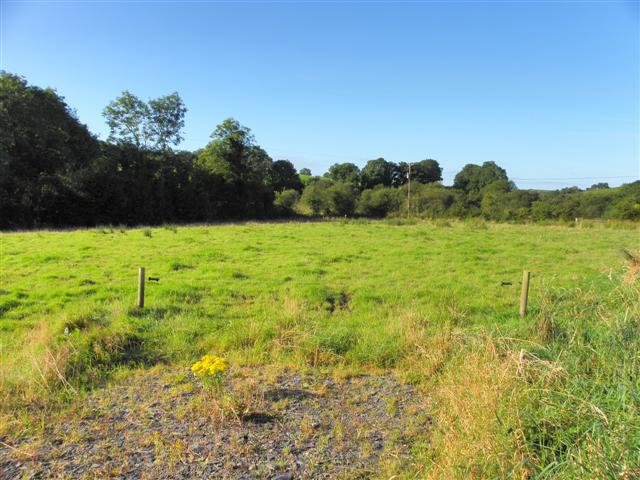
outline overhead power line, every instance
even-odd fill
[[[583,177],[566,177],[544,178],[511,178],[512,180],[521,181],[552,181],[575,180],[588,180],[611,179],[634,178],[638,178],[638,175],[629,175],[627,176],[605,176]]]

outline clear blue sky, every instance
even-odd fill
[[[436,158],[443,167],[446,184],[464,164],[492,160],[504,167],[520,187],[556,188],[568,185],[588,186],[602,179],[613,185],[639,178],[639,15],[637,2],[357,2],[344,3],[244,2],[13,2],[2,0],[0,64],[5,70],[25,76],[31,84],[55,87],[93,132],[105,139],[109,133],[101,115],[104,106],[126,88],[145,100],[178,90],[188,108],[183,149],[204,147],[215,125],[230,115],[252,129],[258,142],[276,159],[285,158],[320,175],[333,163],[350,161],[363,166],[366,160],[382,156],[394,162]]]

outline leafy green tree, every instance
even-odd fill
[[[262,183],[266,182],[272,162],[264,150],[255,144],[255,140],[249,128],[242,126],[236,119],[228,118],[219,125],[211,135],[213,140],[203,149],[199,156],[198,162],[210,172],[220,175],[228,181]]]
[[[360,179],[360,170],[358,166],[352,163],[336,163],[331,166],[325,176],[325,177],[337,182],[347,182],[358,186]]]
[[[302,176],[312,176],[312,173],[310,169],[308,168],[302,168],[299,173]]]
[[[179,145],[183,139],[181,132],[184,127],[184,117],[187,110],[181,98],[176,91],[172,94],[153,99],[148,102],[148,108],[149,116],[146,124],[147,130],[147,137],[153,140],[156,149],[163,150],[167,150],[170,145]]]
[[[225,198],[224,203],[217,202],[220,208],[224,208],[229,216],[267,216],[273,207],[273,191],[269,184],[269,173],[273,162],[267,153],[256,144],[249,128],[243,126],[236,120],[229,118],[222,122],[211,135],[212,141],[200,152],[197,162],[199,168],[214,176],[221,177],[225,184]]]
[[[491,183],[500,180],[509,180],[506,171],[493,162],[486,162],[481,166],[473,164],[468,164],[454,177],[454,188],[461,190],[467,193],[479,193],[485,187]]]
[[[327,192],[328,186],[325,182],[318,181],[307,186],[304,190],[300,199],[300,203],[308,209],[314,217],[327,212],[329,207],[329,202]]]
[[[297,204],[300,199],[300,194],[297,190],[293,189],[286,189],[288,190],[276,191],[275,194],[274,205],[278,213],[282,215],[292,215],[294,212]]]
[[[497,220],[504,219],[508,195],[512,189],[510,182],[506,180],[497,180],[484,187],[482,190],[482,198],[480,207],[482,215],[486,218]]]
[[[432,217],[438,217],[448,215],[454,216],[457,212],[453,213],[452,209],[456,203],[459,203],[459,193],[452,189],[444,187],[438,184],[421,184],[419,183],[412,187],[412,211],[421,215]]]
[[[272,163],[269,170],[269,176],[272,189],[277,192],[290,189],[296,190],[300,192],[304,186],[293,164],[287,160],[277,160]]]
[[[622,199],[619,203],[618,201],[610,210],[609,218],[621,219],[630,220],[640,220],[640,202],[629,197]]]
[[[617,219],[640,220],[640,181],[636,181],[631,183],[623,185],[617,188],[617,195],[608,206],[605,215],[608,218]]]
[[[307,168],[298,175],[290,162],[283,160],[273,162],[265,150],[256,144],[250,130],[232,119],[224,120],[216,129],[207,147],[193,152],[173,152],[170,146],[180,143],[185,109],[179,95],[173,94],[145,103],[126,91],[105,109],[113,142],[98,142],[54,90],[31,86],[21,77],[2,72],[0,76],[0,228],[7,228],[125,223],[130,224],[266,217],[275,213],[286,215],[298,210],[315,214],[383,216],[405,210],[407,195],[406,176],[407,164],[396,165],[381,158],[369,162],[358,176],[357,165],[346,163],[333,165],[324,177],[313,177]],[[576,187],[546,192],[517,190],[502,168],[492,162],[465,166],[455,179],[455,189],[435,184],[441,177],[440,167],[435,160],[425,160],[412,165],[412,210],[421,215],[436,216],[483,216],[497,221],[589,218],[640,219],[640,181],[610,189],[604,182],[583,191]],[[364,185],[377,185],[374,189],[357,190]]]
[[[358,195],[358,191],[356,187],[353,183],[345,182],[337,182],[326,189],[326,195],[328,210],[328,214],[339,216],[350,216],[354,214],[357,202]]]
[[[246,166],[243,170],[242,180],[251,183],[264,185],[268,185],[269,181],[269,176],[273,162],[272,158],[268,154],[262,147],[255,145],[248,150]]]
[[[387,187],[395,186],[401,183],[401,173],[398,166],[394,163],[386,161],[383,157],[377,159],[368,161],[361,173],[361,183],[363,188],[370,189],[376,186],[381,185]]]
[[[1,71],[0,76],[0,227],[68,224],[73,225],[84,221],[82,210],[86,207],[84,198],[80,197],[78,186],[78,172],[87,166],[98,150],[98,142],[85,126],[79,122],[74,113],[53,89],[44,89],[28,84],[25,78]]]
[[[368,189],[363,191],[358,202],[356,212],[361,215],[372,217],[383,217],[392,212],[397,211],[402,207],[405,197],[402,191],[396,188],[391,188],[379,187],[374,189]]]
[[[148,136],[149,129],[147,125],[150,115],[149,106],[144,102],[130,92],[125,90],[121,95],[107,105],[103,111],[103,114],[110,129],[109,141],[124,144],[129,144],[139,148],[144,148],[148,147]]]
[[[318,182],[321,178],[322,177],[304,175],[300,174],[299,177],[302,183],[304,188],[309,185]]]
[[[430,183],[437,182],[442,180],[442,169],[437,161],[432,159],[428,159],[417,162],[411,164],[411,181],[425,184]],[[409,164],[402,161],[399,165],[399,169],[401,173],[399,178],[402,185],[408,182]]]
[[[186,112],[186,107],[177,92],[151,100],[146,103],[128,91],[124,91],[121,95],[107,105],[102,112],[110,129],[109,141],[132,145],[138,148],[150,148],[163,151],[168,149],[170,145],[178,145],[183,139],[181,133],[184,123],[184,116]]]
[[[580,202],[578,196],[579,192],[571,189],[565,189],[557,191],[545,192],[541,193],[540,198],[531,205],[531,214],[533,218],[537,220],[554,219],[560,219],[571,220],[579,216]]]

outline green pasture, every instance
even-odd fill
[[[606,398],[599,407],[607,420],[589,435],[610,440],[616,475],[639,455],[627,450],[640,444],[627,436],[635,427],[628,425],[640,402],[637,378],[629,378],[640,362],[637,337],[612,347],[610,336],[637,333],[637,283],[623,280],[627,267],[620,250],[637,251],[640,246],[639,230],[632,225],[622,230],[592,223],[587,227],[490,224],[479,221],[396,221],[343,221],[239,224],[128,229],[109,227],[85,230],[8,233],[1,235],[0,332],[0,376],[3,411],[13,412],[82,391],[109,380],[113,372],[161,363],[185,365],[207,352],[228,357],[233,365],[286,365],[303,368],[367,370],[392,369],[405,379],[437,390],[437,372],[451,383],[449,368],[461,363],[472,342],[460,340],[453,349],[450,337],[439,368],[426,368],[436,338],[447,332],[466,338],[494,339],[510,353],[524,348],[533,357],[559,365],[575,374],[563,388],[584,403]],[[514,421],[533,438],[522,458],[537,459],[525,468],[543,475],[563,472],[569,479],[575,458],[546,437],[548,424],[533,422],[537,415],[553,417],[576,405],[536,405],[533,399],[504,419],[505,429]],[[523,320],[517,314],[523,268],[532,272],[528,317]],[[554,437],[579,446],[590,423],[561,427]],[[147,282],[145,309],[135,308],[138,267],[160,282]],[[584,360],[607,365],[605,369],[584,371]],[[587,344],[575,343],[577,332],[587,333]],[[606,430],[616,419],[617,437]],[[606,359],[628,359],[613,366]],[[517,412],[529,412],[527,424]],[[544,471],[554,461],[556,470]]]

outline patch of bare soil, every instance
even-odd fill
[[[364,376],[341,379],[318,375],[281,372],[277,374],[259,370],[236,372],[226,380],[222,394],[206,394],[192,375],[184,371],[141,373],[121,384],[96,391],[64,420],[48,426],[41,437],[20,440],[2,439],[10,447],[0,444],[0,478],[149,478],[158,479],[197,478],[252,479],[368,478],[386,475],[412,466],[411,444],[425,439],[429,424],[425,398],[411,386],[400,383],[392,375]]]

